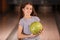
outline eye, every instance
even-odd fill
[[[32,8],[29,9],[32,10]]]
[[[30,9],[28,7],[25,9]]]

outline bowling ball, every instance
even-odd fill
[[[30,29],[31,33],[37,35],[35,34],[39,34],[40,30],[41,32],[43,28],[41,23],[36,21],[36,22],[31,23],[30,25]]]

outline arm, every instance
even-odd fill
[[[22,29],[23,29],[21,25],[19,25],[18,30],[18,38],[24,38],[34,36],[32,35],[26,35],[22,34]]]

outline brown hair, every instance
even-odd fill
[[[32,5],[33,7],[32,3],[26,2],[28,3],[25,3],[21,4],[20,9],[20,20],[24,15],[22,9],[23,8],[28,4]],[[37,16],[37,15],[34,8],[32,10],[31,16]]]

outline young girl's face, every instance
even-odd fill
[[[32,5],[29,4],[25,5],[25,6],[22,10],[25,16],[26,15],[30,15],[32,12]]]

